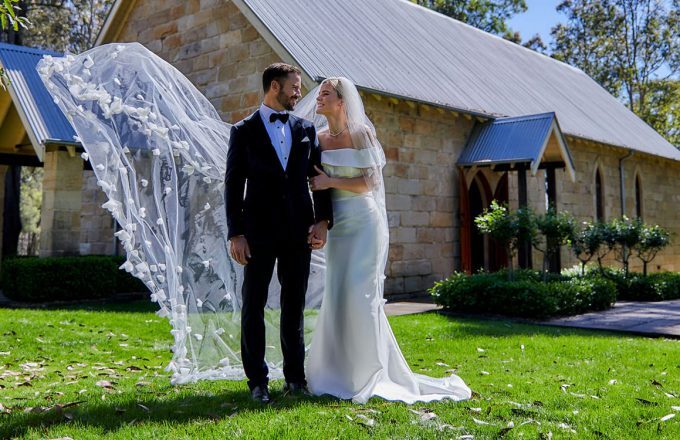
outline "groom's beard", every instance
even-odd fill
[[[285,109],[289,111],[293,111],[296,104],[299,98],[296,95],[290,96],[281,91],[277,96],[277,100],[281,106]]]

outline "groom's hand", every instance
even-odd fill
[[[323,220],[309,227],[309,231],[308,238],[308,243],[312,249],[317,250],[323,248],[327,240],[328,222],[327,220]]]
[[[241,235],[239,236],[235,236],[230,239],[231,246],[230,247],[230,253],[232,258],[242,265],[248,264],[248,258],[251,258],[251,254],[249,246],[245,236]]]

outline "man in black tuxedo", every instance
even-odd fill
[[[241,344],[243,364],[253,399],[265,403],[269,403],[268,370],[264,357],[265,351],[264,310],[275,263],[278,259],[278,278],[281,285],[281,339],[284,362],[285,392],[307,393],[304,365],[305,350],[303,334],[303,314],[310,267],[311,250],[323,247],[328,229],[332,223],[332,207],[329,191],[317,191],[310,197],[308,178],[317,175],[314,166],[320,166],[320,151],[313,123],[288,113],[301,97],[301,70],[286,64],[278,63],[270,66],[263,73],[264,102],[259,109],[232,127],[228,149],[226,175],[226,205],[230,251],[233,258],[245,267],[242,293]]]

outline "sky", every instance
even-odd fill
[[[552,40],[550,33],[551,28],[561,21],[564,21],[565,16],[557,13],[555,9],[561,0],[526,0],[528,10],[524,13],[516,15],[508,21],[509,26],[515,31],[519,31],[524,42],[537,33],[540,34],[544,43],[549,47]]]

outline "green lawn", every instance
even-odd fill
[[[680,411],[680,341],[518,324],[511,321],[464,319],[431,314],[389,318],[405,356],[415,371],[439,377],[454,368],[476,392],[471,401],[408,405],[373,399],[365,407],[329,398],[283,398],[280,392],[281,382],[272,383],[274,404],[266,408],[250,403],[245,382],[209,382],[173,387],[163,369],[170,358],[169,345],[171,341],[167,322],[155,316],[149,303],[139,303],[64,310],[0,310],[0,437],[45,438],[226,438],[230,437],[257,438],[471,438],[607,438],[611,439],[680,438],[680,416],[665,418]]]

